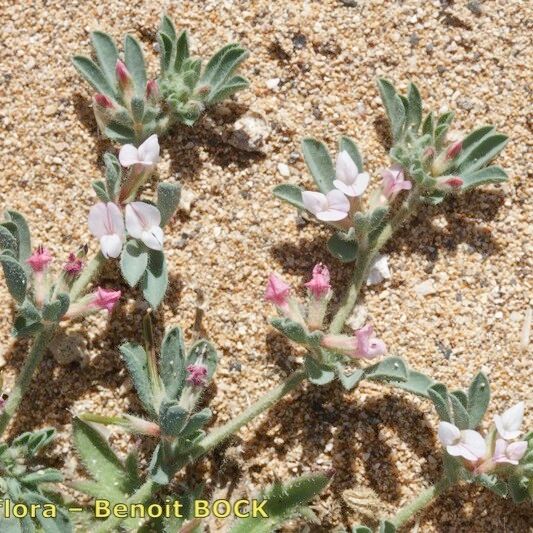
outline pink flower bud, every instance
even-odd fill
[[[114,108],[114,105],[111,99],[107,96],[103,94],[99,93],[98,93],[94,95],[94,100],[97,105],[103,108],[110,109]]]
[[[412,187],[412,183],[408,180],[405,179],[403,169],[400,165],[395,165],[392,167],[381,171],[382,179],[383,177],[382,188],[383,194],[387,200],[392,200],[403,190],[410,190]]]
[[[367,325],[355,332],[355,336],[339,335],[326,335],[322,338],[321,345],[326,348],[335,351],[352,358],[358,358],[371,359],[386,353],[386,347],[383,341],[373,336],[373,329],[371,325]]]
[[[131,76],[127,68],[123,62],[119,59],[117,60],[115,70],[119,85],[123,90],[130,87],[132,83]]]
[[[272,303],[278,307],[286,307],[288,304],[288,299],[290,291],[290,286],[288,285],[280,278],[275,274],[271,274],[268,279],[267,286],[265,293],[265,301]]]
[[[448,160],[452,160],[456,158],[461,151],[462,149],[462,141],[456,141],[449,145],[447,149],[446,156]]]
[[[147,99],[156,100],[159,98],[159,90],[158,85],[156,80],[148,80],[146,86],[146,97]]]
[[[311,280],[305,284],[314,298],[318,299],[322,298],[328,294],[331,288],[330,281],[330,275],[329,271],[327,267],[321,263],[318,263],[313,269],[313,276]]]
[[[83,264],[82,260],[77,257],[75,253],[70,253],[68,257],[68,261],[64,264],[63,269],[67,274],[73,277],[77,277],[83,268]]]
[[[458,176],[442,176],[437,179],[436,189],[448,192],[455,190],[460,189],[464,182],[462,178]]]
[[[192,384],[193,386],[200,387],[205,386],[207,378],[207,369],[204,365],[200,364],[192,364],[187,366],[186,370],[189,374],[186,379],[186,382]]]
[[[121,296],[121,290],[116,291],[108,290],[98,287],[92,295],[89,306],[107,310],[109,312],[111,312]]]
[[[34,273],[41,272],[45,271],[52,260],[52,257],[48,250],[42,246],[39,246],[27,260],[26,262],[30,265]]]

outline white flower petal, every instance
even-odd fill
[[[159,227],[161,220],[161,216],[159,210],[153,205],[143,202],[132,202],[126,205],[126,225],[129,235],[138,239],[142,239],[142,235],[144,231],[149,231],[154,227]]]
[[[494,422],[501,437],[508,440],[516,438],[521,434],[520,427],[521,426],[524,412],[524,402],[519,402],[519,403],[506,410],[502,415],[495,415]]]
[[[354,182],[358,174],[358,169],[355,163],[346,150],[344,150],[337,156],[336,167],[336,178],[347,185],[352,185]]]
[[[527,441],[518,441],[516,442],[510,443],[507,447],[506,451],[506,455],[513,461],[518,462],[525,454],[527,450],[528,446]]]
[[[119,235],[115,234],[108,234],[104,235],[100,238],[101,250],[103,255],[107,258],[116,258],[120,255],[122,248],[123,242]]]
[[[145,140],[138,148],[139,159],[145,164],[150,165],[156,165],[159,161],[160,147],[158,142],[158,138],[156,134],[153,134]]]
[[[142,232],[141,239],[144,244],[149,248],[156,250],[162,250],[163,246],[163,239],[164,237],[162,228],[158,226],[153,226],[150,230],[146,230]]]
[[[121,147],[119,154],[119,159],[121,166],[128,167],[141,162],[140,159],[141,159],[137,148],[131,144],[126,144]]]
[[[462,457],[469,461],[477,461],[477,456],[471,452],[468,448],[465,447],[463,443],[458,443],[460,444],[447,446],[446,449],[449,455]]]
[[[439,425],[438,432],[438,436],[441,443],[445,446],[449,446],[455,444],[460,439],[461,435],[460,430],[454,425],[448,422],[441,421]]]
[[[344,220],[347,216],[347,212],[333,209],[328,209],[328,210],[320,212],[316,214],[317,219],[327,222],[331,222]]]
[[[106,225],[107,219],[107,211],[106,204],[101,202],[91,207],[88,218],[88,224],[90,232],[96,237],[99,238],[108,233]]]
[[[346,214],[350,211],[350,203],[347,197],[340,191],[335,189],[330,191],[326,194],[326,198],[328,203],[328,210],[333,209],[333,210],[342,211]]]
[[[322,211],[327,210],[328,204],[327,199],[325,195],[321,193],[312,191],[302,191],[302,201],[306,209],[310,212],[316,215],[317,213]]]
[[[342,181],[338,180],[334,180],[333,183],[336,189],[337,189],[346,195],[351,197],[356,196],[354,193],[354,188],[352,185],[348,185],[346,184]]]
[[[353,189],[356,196],[361,196],[365,191],[369,183],[370,177],[368,173],[359,173],[353,185]]]
[[[109,224],[109,233],[117,233],[122,240],[124,236],[124,222],[122,212],[118,206],[115,203],[109,202],[106,204],[107,212],[107,224]]]
[[[470,429],[461,431],[461,439],[463,444],[465,448],[469,450],[475,457],[479,459],[484,457],[486,453],[486,446],[485,441],[481,434],[476,431]]]
[[[125,208],[125,216],[126,228],[129,235],[134,238],[140,239],[144,230],[144,227],[141,220],[137,215],[131,204],[127,204]]]

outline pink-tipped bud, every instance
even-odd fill
[[[330,275],[329,271],[327,267],[321,263],[318,263],[313,269],[313,277],[309,282],[305,283],[305,287],[307,287],[311,295],[316,299],[320,299],[326,296],[329,292],[331,288],[330,281]]]
[[[280,278],[275,274],[271,274],[268,279],[267,286],[265,293],[265,301],[272,303],[278,307],[284,307],[288,305],[288,302],[290,290],[290,286],[288,285]]]
[[[437,178],[437,182],[436,189],[441,190],[447,192],[451,192],[451,191],[460,189],[464,182],[462,178],[458,176],[442,176],[444,177]]]
[[[372,359],[386,353],[386,346],[383,341],[373,336],[373,329],[371,325],[367,325],[355,332],[355,336],[339,335],[325,335],[321,341],[321,345],[326,348],[343,354],[349,357],[356,358]]]
[[[115,70],[119,85],[123,90],[130,87],[132,83],[131,76],[125,64],[120,60],[117,60]]]
[[[97,105],[101,107],[106,109],[110,109],[114,108],[114,105],[112,101],[109,97],[105,95],[100,93],[96,93],[94,96],[94,100]]]
[[[90,307],[94,307],[105,310],[111,312],[121,296],[121,290],[116,291],[108,290],[98,287],[95,292],[91,295],[92,297],[89,304]]]
[[[81,259],[77,257],[75,253],[70,253],[68,257],[68,261],[63,265],[63,270],[69,275],[73,277],[77,277],[83,268],[83,263]]]
[[[207,379],[207,369],[205,365],[199,364],[192,364],[187,366],[186,370],[188,374],[186,382],[191,384],[197,387],[201,387],[205,386]]]
[[[26,261],[30,266],[34,273],[41,272],[45,271],[52,260],[52,256],[47,249],[40,245]]]
[[[447,149],[446,156],[448,160],[452,160],[456,158],[458,156],[462,149],[462,141],[456,141],[449,145]]]
[[[159,88],[156,80],[148,80],[146,86],[146,98],[152,100],[157,100],[159,97]]]

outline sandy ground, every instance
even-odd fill
[[[325,249],[326,232],[296,223],[295,212],[272,197],[271,188],[284,181],[277,165],[288,164],[291,182],[309,186],[311,181],[298,150],[303,135],[321,137],[333,150],[337,137],[345,133],[357,139],[373,176],[387,162],[382,133],[384,118],[373,79],[380,74],[395,80],[402,89],[410,79],[418,84],[427,108],[456,110],[456,127],[464,130],[491,122],[512,138],[499,162],[512,176],[507,185],[476,191],[437,209],[425,209],[388,249],[393,276],[389,282],[366,291],[363,298],[372,323],[394,353],[452,387],[464,387],[480,368],[490,375],[493,394],[490,415],[531,394],[531,350],[521,347],[520,334],[532,293],[531,257],[532,182],[527,173],[530,123],[527,48],[530,42],[525,1],[446,2],[296,1],[203,1],[13,2],[1,1],[0,119],[4,130],[1,142],[1,205],[24,212],[31,225],[35,241],[52,249],[60,263],[76,245],[86,242],[96,251],[85,221],[95,198],[89,183],[101,176],[102,155],[109,145],[97,137],[92,113],[88,108],[90,92],[69,63],[71,54],[89,52],[88,31],[100,27],[118,38],[128,31],[140,38],[148,49],[152,74],[158,66],[152,47],[160,13],[166,8],[178,27],[192,31],[194,51],[206,57],[226,41],[238,40],[252,51],[243,69],[253,86],[191,129],[183,127],[164,140],[160,176],[178,179],[197,197],[189,213],[179,214],[168,229],[167,250],[171,273],[170,293],[157,316],[158,329],[178,323],[191,331],[196,286],[203,289],[208,299],[206,329],[223,356],[210,402],[220,425],[281,379],[294,367],[297,353],[267,325],[271,310],[261,299],[268,272],[275,269],[297,286],[306,281],[312,265],[321,259],[333,269],[335,286],[339,292],[348,278],[349,269],[333,261]],[[429,403],[371,383],[347,394],[336,384],[322,388],[306,386],[242,432],[234,447],[203,461],[203,477],[222,494],[252,493],[275,479],[333,467],[337,473],[330,488],[314,506],[321,520],[320,532],[358,522],[362,514],[342,504],[342,491],[356,486],[374,489],[383,508],[392,512],[438,478],[441,452],[435,433],[436,418]],[[138,294],[124,287],[127,302],[107,324],[98,317],[75,327],[91,361],[82,369],[77,361],[61,367],[48,355],[17,416],[11,433],[52,424],[61,433],[49,460],[64,469],[70,479],[77,474],[70,438],[71,412],[89,409],[109,414],[139,409],[116,350],[122,339],[139,338],[140,310]],[[442,498],[421,518],[419,531],[527,532],[532,507],[502,501],[485,490],[464,488]],[[225,142],[236,118],[252,110],[266,115],[272,130],[263,156],[244,153]],[[13,310],[7,306],[0,319],[4,375],[9,386],[17,372],[27,348],[25,341],[12,344],[9,333]],[[436,292],[424,297],[416,296],[414,285],[432,279]],[[117,272],[109,268],[102,283],[116,286]],[[281,79],[273,90],[267,80]],[[0,298],[9,297],[1,282]]]

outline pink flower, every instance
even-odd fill
[[[384,196],[391,201],[397,194],[403,190],[410,190],[412,187],[412,183],[404,178],[403,168],[397,164],[392,167],[381,171],[382,179],[383,177],[382,187]]]
[[[484,439],[478,432],[469,429],[465,430],[460,430],[454,425],[445,421],[441,421],[439,425],[438,435],[441,442],[446,448],[449,455],[462,457],[471,462],[477,462],[484,458],[486,451],[486,444]]]
[[[30,266],[34,272],[42,272],[46,270],[49,264],[53,260],[52,256],[48,250],[42,246],[38,246],[38,247],[33,253],[26,261]]]
[[[464,182],[462,178],[458,176],[453,176],[444,176],[436,178],[437,182],[435,188],[442,191],[449,192],[458,189],[460,189]]]
[[[371,325],[367,325],[355,332],[355,336],[339,335],[325,335],[322,339],[321,343],[323,347],[339,352],[349,357],[356,358],[372,359],[386,353],[386,346],[383,341],[373,336],[373,329]]]
[[[64,264],[63,269],[69,275],[74,277],[78,275],[83,268],[83,264],[82,260],[77,257],[75,253],[70,253],[68,257],[68,261]]]
[[[527,441],[520,441],[509,443],[503,439],[497,439],[496,441],[493,459],[494,463],[508,463],[516,466],[520,460],[526,453],[528,445]]]
[[[335,187],[349,197],[358,197],[362,195],[368,186],[369,181],[369,177],[368,173],[360,173],[359,170],[347,151],[345,150],[338,155],[336,163],[336,178],[333,182]]]
[[[89,305],[100,309],[104,309],[111,312],[121,296],[121,292],[119,289],[118,291],[108,290],[98,287],[93,294]]]
[[[189,374],[186,379],[186,382],[198,387],[205,386],[207,378],[207,369],[204,365],[198,364],[192,364],[187,366],[186,370]]]
[[[94,96],[94,100],[96,104],[103,108],[109,109],[114,108],[114,105],[112,101],[109,97],[105,95],[100,93],[96,93]]]
[[[272,303],[278,307],[286,307],[288,304],[288,299],[290,291],[290,286],[286,284],[283,280],[276,275],[277,274],[272,273],[269,277],[265,294],[265,301]]]
[[[317,217],[317,219],[327,222],[337,222],[347,218],[350,207],[350,202],[340,190],[335,189],[330,191],[325,195],[319,192],[307,191],[302,191],[302,200],[305,208]]]
[[[327,267],[321,263],[318,263],[313,269],[313,276],[311,280],[305,284],[314,298],[318,299],[322,298],[328,294],[331,288],[330,281],[330,275],[329,271]]]

